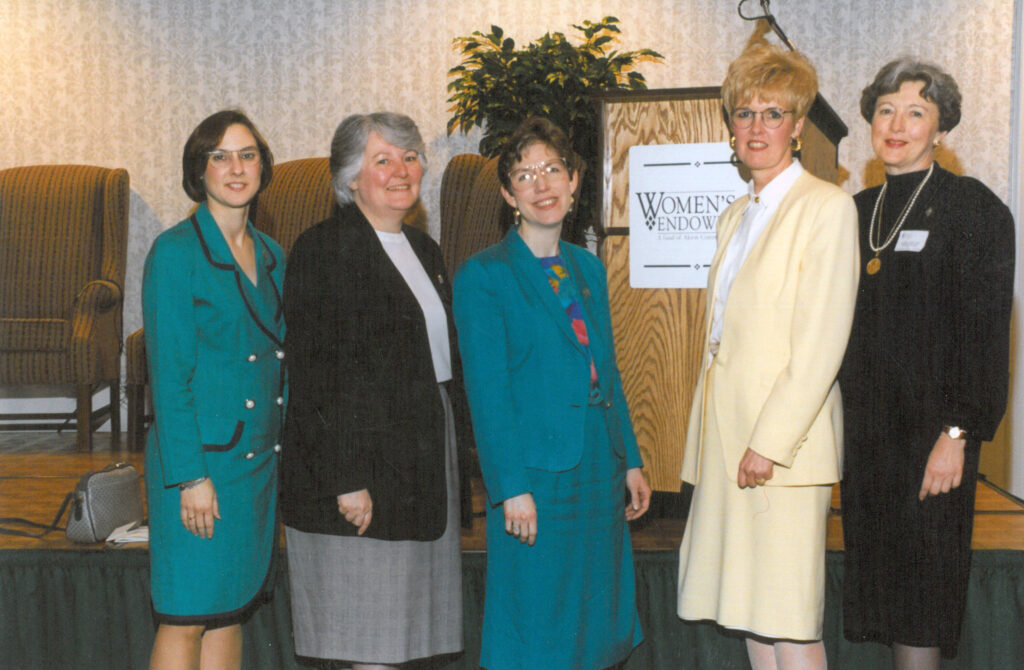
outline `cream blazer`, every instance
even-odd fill
[[[804,172],[793,184],[742,265],[732,285],[723,316],[723,329],[718,353],[708,368],[708,341],[719,268],[750,197],[740,197],[719,217],[717,247],[709,275],[703,357],[689,422],[681,478],[696,485],[705,447],[710,454],[723,453],[727,473],[736,476],[740,459],[747,447],[778,464],[768,485],[808,485],[836,483],[841,478],[843,425],[840,393],[836,379],[852,325],[859,271],[858,219],[853,199],[839,188]],[[704,418],[714,411],[720,434],[704,435]],[[710,447],[709,440],[721,439],[720,449]],[[706,393],[710,374],[715,374],[710,393]]]

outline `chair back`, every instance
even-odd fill
[[[441,246],[449,275],[453,276],[460,263],[473,254],[499,242],[512,224],[512,211],[500,194],[500,184],[497,174],[497,157],[489,159],[478,154],[459,154],[452,158],[443,174],[440,194]]]
[[[82,165],[39,165],[0,170],[0,318],[31,319],[69,319],[78,292],[91,280],[106,280],[123,289],[126,260],[129,199],[129,178],[126,170]]]
[[[329,217],[336,206],[336,199],[330,185],[329,160],[325,157],[291,160],[274,165],[272,181],[264,191],[259,194],[251,217],[254,225],[277,241],[287,254],[300,232]]]

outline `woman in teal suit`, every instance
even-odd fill
[[[477,448],[489,502],[487,513],[487,575],[481,665],[491,670],[530,668],[599,670],[622,662],[642,639],[635,603],[633,562],[627,523],[645,513],[650,498],[614,355],[605,273],[601,261],[585,250],[559,240],[563,221],[572,206],[580,165],[563,132],[545,119],[530,118],[511,137],[497,165],[504,199],[516,209],[517,226],[498,244],[470,258],[457,272],[454,288],[454,311]]]
[[[192,216],[158,236],[146,260],[143,284],[143,314],[155,419],[147,438],[146,477],[150,523],[152,600],[158,628],[150,663],[151,670],[170,668],[241,668],[241,624],[269,589],[274,546],[278,456],[284,404],[283,347],[284,327],[280,291],[284,270],[283,249],[248,223],[249,204],[270,181],[273,161],[271,151],[250,120],[238,111],[220,111],[201,122],[188,139],[183,154],[183,185],[188,196],[200,204]]]

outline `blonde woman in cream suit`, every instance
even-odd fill
[[[751,174],[748,196],[737,198],[718,221],[718,246],[709,276],[704,357],[689,423],[682,478],[696,486],[680,552],[679,617],[689,620],[713,620],[721,626],[743,632],[753,670],[826,667],[822,636],[825,534],[831,487],[840,478],[843,433],[840,395],[836,379],[852,323],[858,276],[857,214],[851,197],[835,186],[809,175],[792,154],[799,151],[805,116],[818,89],[814,68],[803,56],[755,41],[732,64],[722,89],[735,153]]]

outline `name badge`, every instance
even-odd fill
[[[895,246],[894,250],[898,252],[900,251],[919,252],[924,248],[929,234],[928,230],[902,230]]]

